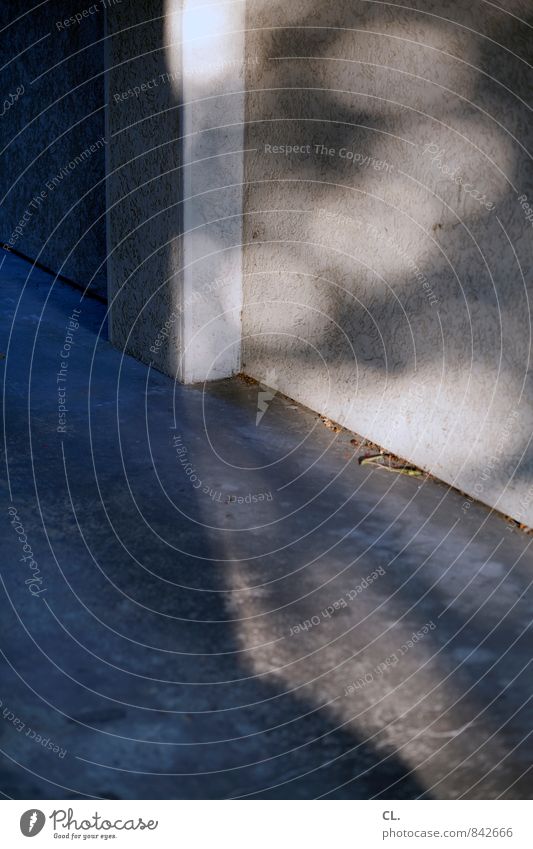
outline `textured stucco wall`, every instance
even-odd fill
[[[240,370],[243,157],[244,79],[244,36],[233,33],[244,28],[243,4],[222,4],[207,11],[203,0],[151,0],[135,7],[118,6],[109,10],[106,64],[109,139],[108,150],[108,218],[110,330],[114,345],[186,383],[227,376]]]
[[[299,1],[293,4],[262,0],[247,4],[247,88],[246,169],[243,341],[243,370],[425,468],[452,485],[533,526],[532,384],[529,364],[532,228],[520,196],[533,200],[531,93],[531,4],[519,1],[506,4],[507,14],[488,3],[430,2],[409,4]]]
[[[227,377],[239,371],[241,359],[242,251],[244,159],[245,73],[244,53],[245,3],[235,3],[206,6],[205,0],[184,0],[182,53],[184,137],[184,305],[183,341],[184,355],[182,378],[188,382]]]
[[[80,11],[80,3],[62,0],[38,5],[8,0],[1,5],[0,19],[4,49],[2,56],[2,103],[0,123],[0,147],[2,154],[0,240],[23,254],[85,286],[89,284],[103,296],[106,291],[105,258],[105,119],[103,65],[104,10],[97,2],[94,12],[66,27],[63,22]]]
[[[179,307],[182,295],[182,246],[180,236],[182,225],[181,192],[180,50],[180,3],[151,0],[136,5],[122,4],[109,9],[107,15],[106,68],[106,88],[108,107],[108,267],[111,340],[116,346],[170,374],[178,372],[181,346]],[[177,12],[166,21],[165,13]]]

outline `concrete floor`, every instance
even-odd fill
[[[463,511],[464,497],[434,481],[409,478],[359,465],[349,434],[331,432],[315,414],[279,396],[258,398],[259,388],[237,380],[186,388],[114,350],[105,337],[105,307],[38,271],[6,254],[1,273],[3,367],[6,371],[4,510],[1,610],[0,790],[15,798],[372,798],[530,798],[533,790],[529,736],[532,730],[531,539],[479,505]],[[67,360],[65,433],[57,433],[60,355],[73,309],[82,310]],[[7,508],[16,508],[43,583],[25,584],[31,573]],[[258,399],[267,408],[257,426]],[[33,597],[29,586],[47,590]]]

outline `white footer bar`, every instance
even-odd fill
[[[184,847],[248,849],[293,849],[318,846],[330,849],[388,847],[433,848],[443,847],[484,847],[512,849],[530,849],[533,845],[529,820],[533,806],[529,801],[310,801],[199,801],[153,800],[13,801],[3,801],[0,810],[0,827],[3,845],[7,847],[28,846],[28,838],[36,837],[35,847],[68,844],[127,847]]]

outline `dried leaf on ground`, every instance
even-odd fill
[[[360,465],[374,465],[394,473],[412,476],[420,476],[424,473],[419,469],[406,463],[393,455],[382,453],[367,455],[358,459]]]

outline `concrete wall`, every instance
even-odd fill
[[[5,0],[0,9],[0,25],[4,47],[2,62],[2,102],[0,124],[0,149],[2,153],[2,176],[0,182],[0,239],[14,249],[83,285],[89,284],[105,296],[105,138],[103,56],[104,12],[100,3],[92,4],[95,11],[79,20],[65,24],[66,20],[80,12],[80,2],[49,2],[37,5]]]
[[[531,4],[517,0],[506,4],[507,14],[490,3],[431,0],[410,8],[381,3],[258,0],[247,5],[247,81],[246,170],[243,341],[243,371],[428,470],[458,488],[533,526],[533,457],[530,445],[533,420],[533,389],[529,364],[532,228],[526,201],[533,202],[531,94]]]
[[[186,383],[228,376],[240,369],[241,256],[242,230],[244,79],[243,4],[212,7],[196,0],[152,0],[133,6],[123,4],[108,11],[107,90],[109,139],[108,152],[108,223],[110,315],[111,339],[116,346]]]
[[[210,4],[203,0],[184,0],[182,53],[184,137],[184,248],[183,379],[190,382],[227,377],[239,371],[241,362],[242,260],[243,224],[245,87],[245,2]]]
[[[175,374],[179,365],[181,340],[178,314],[182,283],[180,270],[182,266],[181,158],[180,76],[171,83],[164,75],[172,73],[168,56],[176,53],[180,62],[180,15],[175,15],[174,46],[171,32],[165,26],[166,3],[161,0],[152,0],[139,4],[122,4],[107,10],[106,89],[108,105],[108,267],[111,341],[118,347],[146,362],[154,360],[160,369]],[[152,354],[149,349],[156,346],[157,354]]]

